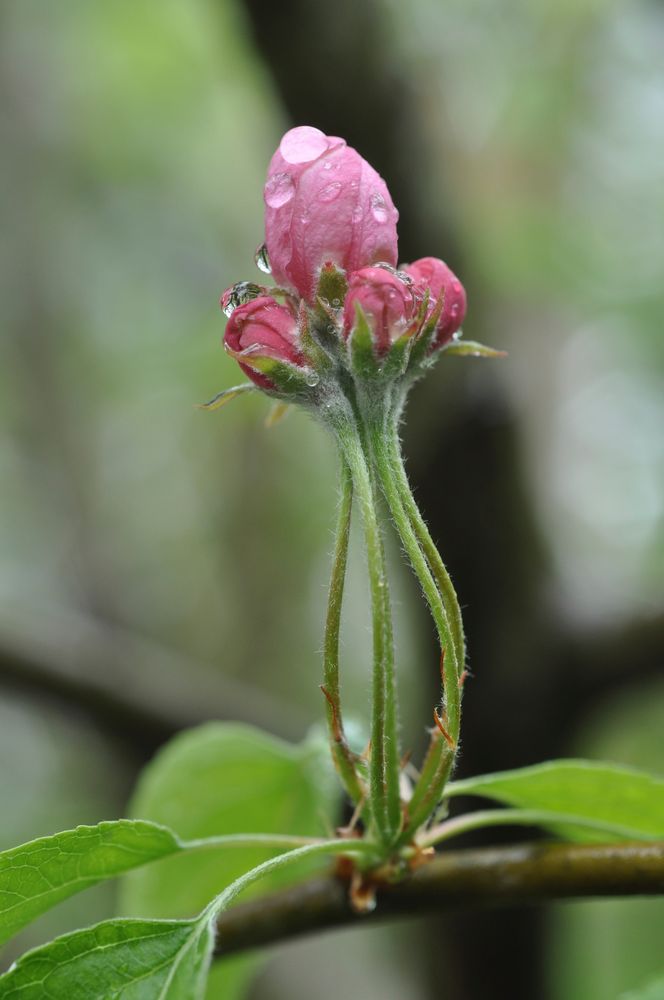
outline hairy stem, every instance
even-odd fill
[[[342,453],[340,471],[340,499],[334,552],[325,626],[323,654],[323,669],[327,722],[334,762],[345,789],[355,804],[360,805],[366,798],[366,792],[356,769],[355,759],[345,737],[341,711],[339,673],[339,637],[349,541],[353,492],[353,483],[350,468]]]
[[[425,761],[408,807],[408,817],[401,839],[405,843],[435,810],[442,798],[445,785],[450,776],[459,739],[461,711],[460,664],[464,655],[460,613],[454,592],[439,555],[438,560],[449,585],[444,594],[432,572],[431,563],[425,556],[420,535],[415,529],[415,524],[424,525],[406,480],[396,434],[388,416],[387,420],[372,425],[371,444],[375,463],[394,523],[415,573],[419,580],[436,626],[441,650],[444,697],[444,710],[442,720],[436,712],[436,725]],[[452,626],[448,605],[454,616]]]
[[[400,462],[395,462],[390,452],[388,433],[385,427],[375,425],[372,429],[371,443],[377,469],[392,517],[414,571],[419,580],[437,629],[443,661],[445,694],[446,729],[454,745],[458,742],[460,723],[460,703],[458,655],[459,651],[458,636],[452,632],[450,621],[444,601],[422,549],[419,537],[413,527],[413,521],[406,509],[400,484],[399,471],[403,468]]]
[[[450,624],[451,631],[457,653],[457,665],[460,672],[464,669],[465,659],[465,644],[461,611],[453,584],[412,493],[403,462],[397,429],[393,427],[386,444],[397,486],[406,515],[417,538],[438,586]]]
[[[373,820],[379,839],[387,846],[392,844],[399,830],[401,819],[399,784],[400,770],[393,637],[391,611],[383,545],[378,517],[376,491],[360,435],[354,423],[346,421],[337,426],[338,437],[353,478],[354,486],[362,514],[367,552],[372,609],[373,637],[373,660],[370,774],[370,796]]]

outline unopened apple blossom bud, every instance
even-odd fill
[[[462,284],[451,270],[441,259],[426,257],[403,266],[403,270],[413,279],[415,292],[421,296],[429,292],[428,316],[434,311],[442,295],[443,299],[442,309],[436,325],[436,330],[432,345],[432,350],[443,347],[452,337],[462,325],[466,311],[466,294]]]
[[[255,298],[233,310],[227,324],[224,337],[224,344],[237,359],[242,369],[254,383],[261,388],[271,390],[275,388],[269,378],[251,366],[251,358],[269,358],[299,367],[305,365],[305,360],[298,346],[298,327],[296,318],[288,307],[279,304],[269,296],[264,295]],[[246,364],[242,359],[243,355],[247,360]]]
[[[265,206],[265,242],[272,272],[277,284],[295,291],[308,302],[313,302],[321,266],[330,261],[349,272],[380,262],[397,265],[397,213],[385,183],[375,170],[341,138],[327,136],[315,127],[301,126],[286,132],[271,161],[264,191]]]
[[[410,286],[390,270],[380,267],[365,267],[350,275],[348,292],[345,301],[343,319],[343,330],[345,339],[349,337],[357,321],[357,306],[360,306],[369,324],[375,349],[378,355],[384,355],[389,351],[392,345],[406,330],[414,315],[416,303]]]

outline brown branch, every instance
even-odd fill
[[[664,841],[619,843],[607,845],[551,844],[528,844],[497,848],[471,849],[443,853],[399,884],[380,888],[376,909],[369,915],[358,915],[350,907],[347,885],[332,875],[314,877],[296,886],[233,908],[219,916],[216,957],[272,944],[317,931],[399,917],[420,915],[456,908],[536,904],[561,899],[664,894]]]

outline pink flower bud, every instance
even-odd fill
[[[425,257],[403,267],[404,271],[413,279],[416,293],[422,295],[428,290],[430,296],[428,310],[428,316],[433,312],[442,293],[443,303],[442,311],[437,323],[435,338],[432,344],[432,349],[440,348],[449,341],[462,324],[466,311],[466,293],[461,283],[450,269],[442,260],[431,257]]]
[[[344,337],[349,336],[357,320],[356,304],[360,305],[370,325],[376,349],[379,355],[385,354],[397,338],[404,333],[415,311],[415,300],[410,287],[402,280],[389,270],[379,267],[366,267],[351,274],[344,307]]]
[[[349,272],[379,262],[397,265],[396,211],[385,183],[374,169],[342,139],[326,136],[316,128],[301,126],[286,132],[271,161],[264,192],[266,245],[273,275],[278,284],[295,290],[310,303],[313,299],[321,266],[327,262],[332,262]]]
[[[304,359],[298,347],[298,333],[297,320],[288,308],[277,303],[273,298],[264,295],[258,297],[235,309],[229,319],[225,330],[224,339],[225,346],[236,355],[246,354],[248,360],[252,355],[272,358],[299,366],[304,364]],[[249,364],[245,364],[238,358],[241,369],[260,387],[266,389],[274,389],[273,383],[264,375],[254,370]]]

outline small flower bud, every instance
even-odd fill
[[[460,327],[464,319],[466,311],[466,293],[461,283],[450,269],[442,260],[431,257],[425,257],[403,267],[404,271],[413,279],[416,294],[424,295],[428,289],[430,298],[426,318],[433,312],[442,294],[443,298],[442,310],[436,325],[436,330],[431,349],[433,350],[443,347]]]
[[[262,295],[236,308],[228,320],[224,337],[225,346],[236,356],[241,368],[255,384],[264,389],[273,390],[275,386],[268,377],[251,367],[250,363],[243,363],[241,359],[244,354],[248,360],[252,357],[269,358],[303,367],[305,360],[298,346],[298,330],[297,321],[290,309],[279,304],[269,296]]]
[[[286,133],[271,161],[264,192],[266,245],[273,275],[278,284],[292,289],[309,302],[313,300],[320,270],[324,263],[331,262],[349,272],[381,261],[395,266],[397,259],[396,211],[384,181],[364,159],[342,139],[325,136],[320,130],[302,125]]]
[[[366,267],[350,275],[348,292],[345,301],[343,318],[344,322],[343,332],[346,339],[349,337],[357,321],[356,305],[360,305],[369,323],[375,348],[378,355],[383,355],[387,353],[396,339],[406,331],[415,311],[415,301],[410,287],[395,274],[386,268],[376,267]]]

